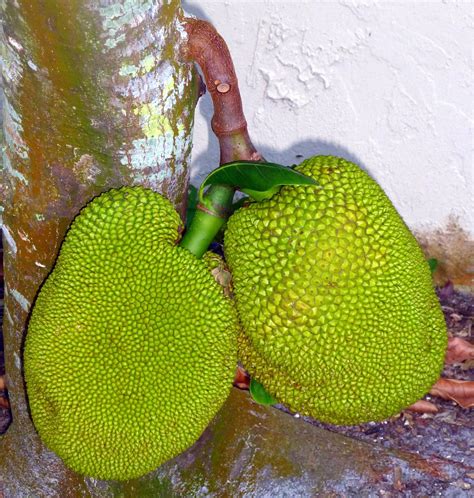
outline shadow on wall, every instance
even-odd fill
[[[341,145],[334,142],[321,141],[316,138],[295,143],[285,150],[279,152],[260,143],[257,136],[252,135],[251,125],[249,131],[254,144],[264,157],[268,161],[290,166],[299,163],[306,158],[316,155],[332,155],[342,157],[357,164],[363,169],[371,173],[359,157]],[[212,99],[207,93],[201,97],[195,112],[200,112],[208,126],[208,141],[209,145],[207,150],[192,158],[193,168],[191,174],[191,180],[194,185],[199,185],[208,173],[215,169],[219,163],[219,147],[217,139],[211,129],[210,124],[213,113]],[[186,14],[211,22],[210,18],[201,7],[183,0],[182,6]]]
[[[181,4],[184,11],[186,15],[189,15],[194,16],[199,19],[205,20],[210,22],[211,21],[209,17],[207,16],[205,12],[199,5],[193,4],[190,5],[189,1],[185,0],[182,0]]]
[[[264,144],[259,143],[258,136],[253,136],[251,126],[249,126],[250,135],[255,146],[263,155],[267,161],[289,166],[300,163],[305,159],[315,155],[331,155],[338,156],[355,163],[370,174],[370,171],[358,156],[345,147],[338,143],[319,140],[317,138],[304,140],[293,144],[284,150],[276,150],[272,147],[268,147]],[[217,167],[219,163],[219,146],[218,141],[211,129],[210,124],[213,113],[213,107],[210,95],[206,94],[201,97],[195,112],[200,112],[208,126],[208,149],[204,152],[202,152],[192,158],[192,176],[191,180],[194,185],[199,185],[207,174]]]

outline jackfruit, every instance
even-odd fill
[[[233,305],[210,274],[216,263],[212,257],[210,264],[177,245],[181,221],[170,202],[155,192],[139,187],[123,187],[102,194],[85,207],[73,222],[64,240],[55,266],[39,292],[29,322],[24,352],[24,371],[32,420],[45,445],[58,454],[70,468],[82,474],[103,479],[125,480],[143,475],[184,450],[195,442],[226,399],[231,388],[237,362],[237,320]]]
[[[225,256],[233,277],[234,292],[241,325],[239,336],[239,357],[244,367],[270,394],[293,410],[329,423],[352,424],[385,419],[413,403],[425,394],[438,378],[443,365],[447,338],[445,322],[433,288],[429,268],[415,239],[383,191],[372,178],[356,165],[340,158],[319,156],[306,160],[294,169],[315,179],[322,188],[307,186],[286,186],[270,198],[241,208],[229,218],[224,241]]]

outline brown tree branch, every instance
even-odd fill
[[[246,160],[259,161],[263,158],[256,150],[249,137],[236,75],[230,52],[224,40],[210,23],[205,21],[191,18],[184,18],[185,28],[188,35],[188,40],[184,50],[184,57],[189,61],[197,62],[203,73],[207,87],[213,101],[214,113],[211,123],[212,128],[219,141],[220,147],[220,164],[238,160]]]

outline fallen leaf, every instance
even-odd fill
[[[4,376],[0,376],[0,391],[2,391],[6,389],[5,377]]]
[[[233,385],[238,388],[241,389],[248,390],[250,385],[250,377],[246,371],[240,366],[238,366],[236,372],[234,379]]]
[[[437,413],[438,409],[436,405],[428,401],[424,400],[419,400],[407,408],[407,410],[412,411],[418,413]]]
[[[9,402],[6,398],[0,397],[0,408],[7,409],[11,408],[10,407]]]
[[[474,406],[474,381],[468,381],[440,378],[429,391],[431,395],[440,397],[443,399],[453,400],[459,405],[464,408],[469,408]]]
[[[448,338],[448,345],[446,353],[445,364],[460,363],[464,361],[474,360],[474,345],[467,341],[458,337]]]

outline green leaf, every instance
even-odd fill
[[[438,260],[434,258],[431,258],[427,260],[427,264],[428,263],[432,276],[438,266]]]
[[[273,163],[263,163],[247,161],[235,161],[221,166],[208,175],[202,184],[199,191],[199,197],[202,203],[204,189],[211,185],[226,185],[231,186],[245,193],[258,201],[269,197],[278,191],[281,186],[286,185],[306,185],[319,186],[315,180],[288,167]]]
[[[196,187],[190,184],[188,191],[188,195],[186,215],[186,228],[188,228],[195,214],[198,201],[198,191]]]
[[[265,389],[262,384],[253,379],[251,379],[249,390],[252,397],[257,403],[264,405],[272,405],[279,402],[269,394]]]

